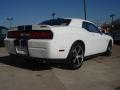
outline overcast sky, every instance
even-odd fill
[[[56,13],[56,17],[63,17],[72,18],[70,17],[77,18],[84,18],[83,7],[83,0],[0,0],[0,25],[8,26],[8,21],[5,19],[8,17],[12,17],[13,19],[12,24],[15,25],[32,24],[36,24],[44,20],[52,18],[51,15],[51,13],[55,12]],[[94,21],[100,23],[98,22],[110,21],[110,19],[109,15],[112,14],[116,14],[115,19],[120,18],[120,0],[86,0],[87,2],[87,19],[90,20]]]

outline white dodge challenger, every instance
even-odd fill
[[[74,69],[78,69],[83,64],[84,58],[84,57],[89,56],[96,54],[103,53],[108,56],[110,56],[112,52],[113,41],[112,37],[111,37],[100,32],[100,31],[92,22],[85,20],[80,19],[76,19],[70,18],[72,19],[57,18],[59,19],[53,19],[45,21],[37,25],[26,25],[15,27],[10,30],[9,31],[5,40],[5,46],[10,54],[18,55],[23,55],[37,58],[50,60],[53,59],[58,60],[56,59],[61,59],[65,60],[68,65],[72,68]]]

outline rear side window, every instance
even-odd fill
[[[60,25],[64,26],[68,26],[70,24],[71,20],[72,19],[65,19],[60,18],[56,19],[53,19],[45,21],[39,24],[40,25],[50,25],[51,26],[58,25],[62,26]]]
[[[83,28],[90,32],[99,33],[100,33],[100,31],[94,24],[87,22],[83,22],[82,27]]]

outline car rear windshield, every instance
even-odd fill
[[[63,19],[59,18],[57,19],[53,19],[45,21],[39,24],[40,25],[46,25],[55,26],[53,25],[60,26],[68,26],[70,24],[71,20],[72,19]]]

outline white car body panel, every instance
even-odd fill
[[[83,41],[85,45],[85,52],[84,56],[87,56],[99,53],[105,52],[107,49],[108,44],[111,39],[112,41],[112,38],[110,36],[98,33],[95,33],[89,32],[86,30],[82,28],[82,22],[86,20],[78,19],[72,19],[71,24],[70,22],[69,26],[59,26],[39,25],[34,25],[33,24],[32,29],[39,30],[51,30],[53,33],[53,39],[49,40],[36,39],[32,39],[28,40],[28,48],[29,56],[38,58],[53,59],[66,59],[72,46],[74,42],[80,40],[78,41]],[[14,40],[16,39],[6,38],[5,41],[5,46],[10,54],[16,54],[16,50],[14,46]],[[19,54],[24,54],[21,52],[19,52]],[[11,30],[16,30],[16,28],[15,28]],[[60,51],[60,50],[65,50],[61,52]]]

